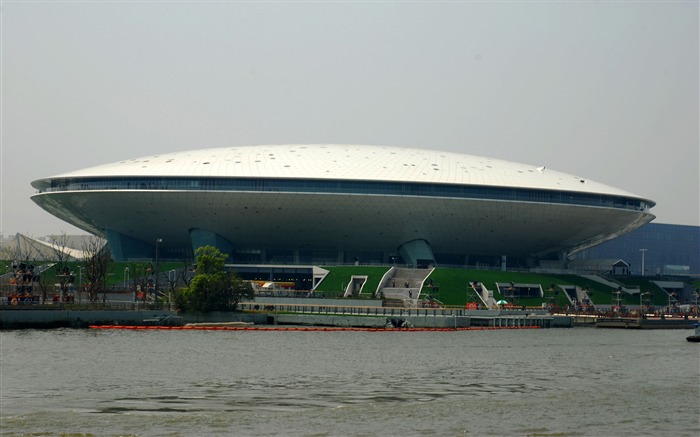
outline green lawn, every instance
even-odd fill
[[[548,291],[551,284],[570,284],[567,282],[553,281],[551,276],[530,273],[508,272],[485,270],[472,270],[452,268],[438,268],[430,275],[429,279],[433,279],[433,285],[438,287],[438,292],[431,291],[428,287],[423,288],[424,293],[429,293],[445,305],[464,306],[473,292],[469,285],[470,282],[479,281],[488,289],[494,292],[494,299],[498,301],[507,298],[499,293],[497,288],[496,283],[512,282],[517,283],[541,284],[545,294],[544,298],[521,298],[517,299],[516,305],[539,306],[543,303],[547,302],[549,297],[553,297],[555,302],[564,305],[568,302],[562,292],[557,295]]]
[[[469,285],[470,282],[479,281],[492,291],[496,300],[506,299],[506,297],[498,292],[496,283],[512,282],[517,283],[540,284],[544,292],[544,297],[517,298],[515,304],[535,307],[547,303],[553,303],[563,307],[569,303],[565,293],[557,286],[562,285],[577,286],[586,290],[593,303],[605,305],[615,303],[617,287],[613,287],[576,275],[556,275],[516,272],[507,272],[488,270],[474,270],[454,268],[439,268],[434,270],[428,279],[432,279],[436,288],[423,287],[422,296],[428,295],[449,306],[463,306],[470,301],[478,301]],[[370,278],[364,289],[370,286],[373,291],[387,268],[350,266],[329,268],[336,275],[334,280],[327,283],[328,287],[322,290],[341,290],[341,282],[347,285],[351,275],[367,274]],[[653,292],[652,299],[654,305],[665,305],[667,301],[666,293],[650,281],[640,278],[630,278],[630,282],[624,282],[625,286],[634,287],[638,286],[644,291]],[[630,295],[623,293],[619,296],[623,305],[639,305],[639,295]]]
[[[435,288],[423,287],[421,297],[431,296],[446,305],[463,307],[467,302],[480,302],[468,283],[475,281],[483,283],[488,289],[493,291],[495,300],[507,299],[497,291],[496,283],[517,283],[540,284],[545,294],[543,298],[516,298],[515,305],[538,306],[549,302],[564,306],[568,304],[565,294],[559,287],[550,288],[554,285],[572,285],[585,288],[594,304],[614,304],[616,287],[611,287],[577,275],[556,275],[486,270],[474,270],[454,268],[436,268],[427,279],[433,281]],[[353,276],[368,276],[360,298],[371,298],[390,266],[323,266],[329,273],[316,289],[327,297],[340,297]],[[112,262],[109,267],[107,287],[122,286],[125,276],[125,270],[128,266],[131,281],[135,280],[139,272],[144,272],[147,262]],[[646,278],[632,277],[624,277],[614,279],[626,287],[639,288],[644,292],[650,292],[652,303],[656,305],[666,305],[668,301],[667,294],[659,287]],[[60,282],[56,269],[52,267],[41,273],[41,285],[49,290],[53,291],[53,284]],[[171,270],[179,270],[188,266],[182,262],[160,262],[161,279]],[[620,296],[624,305],[640,305],[639,295],[629,295],[621,292]],[[80,262],[68,262],[67,266],[74,272],[76,286],[80,280],[79,267],[84,264]],[[700,289],[700,281],[696,280],[689,282],[693,288]],[[44,261],[35,263],[36,267],[53,263]],[[11,261],[0,261],[0,267],[10,265]]]
[[[390,268],[385,266],[378,267],[370,266],[322,266],[330,272],[317,287],[315,291],[323,292],[326,297],[335,297],[342,296],[342,293],[350,282],[352,276],[367,276],[368,278],[363,287],[361,297],[365,297],[370,298],[376,290],[383,276]]]

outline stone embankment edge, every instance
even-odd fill
[[[197,314],[179,314],[173,311],[164,310],[92,311],[85,310],[77,311],[64,310],[58,311],[2,310],[0,314],[0,329],[21,329],[32,328],[45,329],[65,327],[76,328],[87,328],[92,325],[153,326],[180,326],[190,323],[241,322],[264,326],[275,325],[374,328],[384,328],[388,326],[424,328],[462,328],[478,326],[495,327],[572,327],[572,317],[507,315],[480,317],[474,315],[457,317],[410,316],[352,316],[313,314],[283,314],[258,312],[254,313],[246,312]]]

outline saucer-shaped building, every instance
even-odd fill
[[[533,266],[543,259],[564,259],[576,252],[624,234],[652,220],[653,201],[588,179],[541,167],[457,153],[394,147],[351,145],[269,145],[196,150],[131,159],[36,180],[31,184],[39,191],[31,198],[46,211],[81,229],[107,239],[116,260],[151,259],[158,248],[162,259],[191,259],[197,246],[214,245],[230,255],[228,262],[291,264],[385,263],[456,265],[499,264],[505,255],[509,265]]]

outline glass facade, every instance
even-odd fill
[[[231,268],[236,271],[237,275],[243,279],[254,281],[291,282],[295,284],[294,290],[311,290],[313,287],[313,269],[309,267],[287,267],[273,266],[253,266],[237,265]]]
[[[164,177],[118,178],[108,178],[78,178],[52,179],[50,187],[44,188],[41,192],[104,190],[144,190],[191,191],[266,192],[318,193],[412,196],[481,199],[576,205],[647,211],[655,204],[638,198],[590,193],[494,186],[441,184],[376,181],[311,179],[241,178],[214,178]]]
[[[686,273],[692,275],[700,275],[700,226],[692,226],[650,223],[624,235],[595,247],[583,251],[577,254],[577,259],[604,259],[621,258],[631,265],[631,274],[642,275],[642,260],[644,264],[644,275],[670,275]]]

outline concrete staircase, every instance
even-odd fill
[[[493,291],[487,289],[484,283],[474,281],[469,284],[474,293],[478,296],[485,308],[498,308],[496,301],[493,296]]]
[[[379,291],[384,300],[384,306],[398,306],[400,301],[401,307],[415,307],[420,295],[423,284],[433,269],[421,269],[393,268],[391,274],[387,276]]]
[[[606,279],[601,277],[597,275],[581,275],[581,277],[600,283],[612,288],[619,289],[623,292],[632,295],[639,295],[641,289],[637,288],[628,288],[622,285],[621,283]]]

